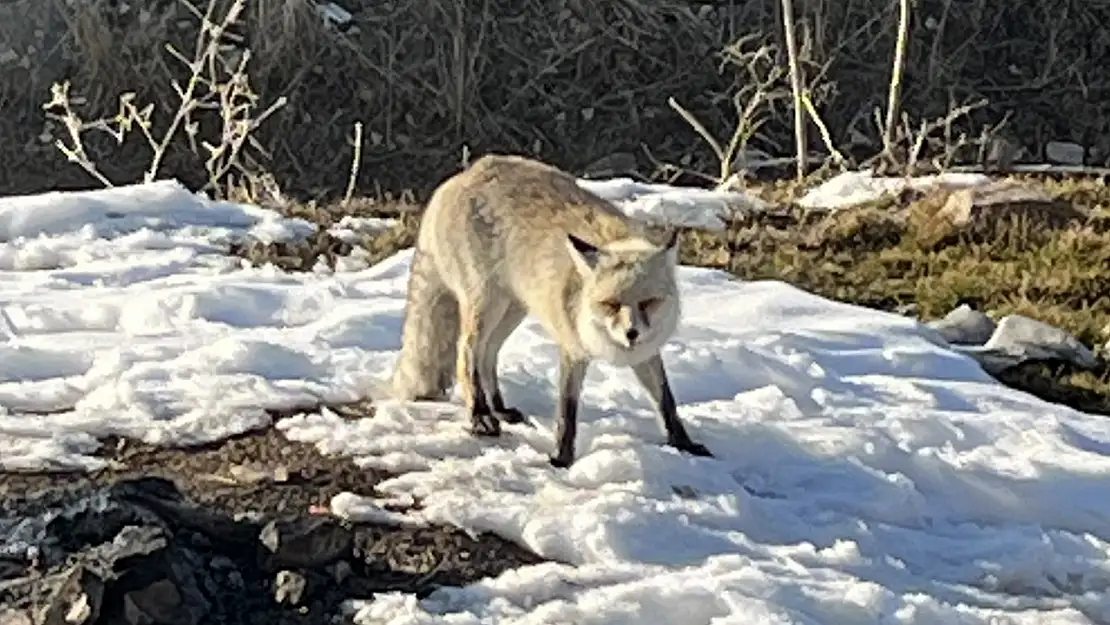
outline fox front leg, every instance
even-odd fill
[[[577,424],[577,416],[580,393],[589,362],[572,359],[565,354],[561,357],[559,372],[559,391],[557,411],[556,454],[550,458],[550,464],[557,468],[569,468],[574,461]]]
[[[650,394],[663,422],[668,440],[668,445],[695,456],[712,457],[712,453],[704,445],[695,442],[691,439],[677,413],[676,403],[660,356],[657,354],[632,367],[637,378]]]

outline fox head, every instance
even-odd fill
[[[616,241],[600,247],[568,234],[568,249],[580,276],[582,286],[576,321],[582,346],[595,358],[621,365],[635,364],[655,354],[677,327],[681,311],[675,273],[678,257],[678,233],[676,229],[661,247],[644,239],[632,238]]]

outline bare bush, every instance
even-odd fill
[[[44,106],[49,118],[60,122],[66,130],[66,138],[56,140],[55,145],[66,157],[104,185],[114,186],[112,181],[102,173],[84,146],[84,134],[90,131],[104,132],[120,145],[133,130],[139,132],[150,148],[150,160],[142,176],[142,182],[152,182],[160,176],[164,159],[172,143],[183,133],[193,153],[202,160],[208,181],[201,189],[224,197],[236,184],[228,177],[248,179],[263,174],[246,148],[250,147],[265,152],[251,134],[286,102],[283,97],[258,111],[259,98],[252,90],[247,70],[252,51],[225,45],[224,37],[238,21],[247,0],[233,0],[220,16],[216,16],[217,0],[211,0],[203,13],[185,0],[180,0],[200,21],[192,57],[187,57],[171,44],[166,44],[167,51],[188,69],[188,79],[183,83],[173,79],[172,86],[178,97],[177,105],[163,131],[158,134],[153,119],[155,104],[139,105],[135,92],[126,92],[119,97],[119,110],[113,117],[85,121],[75,109],[68,82],[54,83],[51,100]],[[200,138],[201,115],[208,110],[218,121],[218,144]]]
[[[721,51],[721,71],[739,72],[736,87],[722,96],[728,99],[736,115],[734,128],[728,141],[723,145],[707,127],[673,97],[668,98],[668,103],[712,149],[719,165],[717,175],[709,178],[717,185],[722,185],[745,166],[744,153],[750,141],[757,136],[764,125],[772,119],[776,102],[789,98],[790,93],[783,83],[787,73],[776,60],[776,51],[773,45],[759,44],[757,35],[749,34],[741,37]],[[673,165],[660,163],[665,171],[675,171],[681,169]]]
[[[347,192],[352,154],[361,149],[354,194],[429,188],[457,167],[464,147],[476,155],[494,150],[530,153],[575,170],[614,153],[643,154],[647,145],[654,160],[720,174],[720,157],[667,102],[670,97],[706,128],[728,138],[738,122],[732,95],[743,88],[744,70],[719,71],[719,55],[744,32],[766,33],[752,47],[769,46],[782,56],[785,45],[780,2],[690,3],[684,0],[590,2],[525,0],[335,0],[355,16],[345,30],[324,25],[313,0],[247,2],[236,31],[224,34],[237,48],[249,50],[253,118],[284,95],[288,102],[253,131],[241,152],[264,158],[274,181],[297,195],[322,198]],[[1110,8],[1079,0],[1054,5],[916,0],[909,25],[899,109],[913,119],[943,120],[956,103],[988,102],[949,126],[969,137],[1004,118],[1013,137],[1035,155],[1048,139],[1070,140],[1110,152],[1110,100],[1096,96],[1109,86],[1103,69],[1110,56],[1103,32]],[[89,177],[52,146],[67,133],[39,108],[53,83],[70,82],[74,109],[85,119],[114,118],[122,93],[133,92],[137,109],[152,105],[153,134],[160,139],[180,103],[171,81],[187,82],[189,70],[164,50],[166,42],[187,50],[199,26],[172,0],[120,3],[116,0],[13,0],[0,8],[0,130],[6,138],[0,154],[10,166],[0,173],[0,188],[7,192],[88,185]],[[801,104],[819,130],[806,146],[847,164],[859,164],[881,149],[882,129],[871,128],[870,117],[888,86],[899,17],[893,0],[817,0],[796,6],[797,52],[806,81]],[[139,130],[119,145],[108,132],[86,131],[84,152],[109,180],[141,179],[150,166],[151,147]],[[184,132],[178,132],[165,151],[157,172],[197,187],[211,184]],[[791,153],[793,126],[785,100],[774,104],[747,147],[776,155]],[[65,24],[34,25],[24,41],[12,30],[18,16],[32,12],[66,17]],[[197,139],[222,144],[222,120],[203,110]],[[917,161],[947,160],[943,149],[926,140]],[[349,144],[355,122],[362,122],[361,144]],[[243,176],[234,166],[225,178]]]

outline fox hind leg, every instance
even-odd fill
[[[486,317],[490,327],[489,337],[482,350],[479,363],[479,372],[492,412],[501,420],[507,423],[523,423],[526,417],[519,409],[505,405],[497,372],[499,352],[507,339],[526,317],[526,311],[513,301],[504,306],[489,309],[490,313]]]
[[[482,379],[481,365],[492,329],[484,309],[484,301],[471,298],[459,302],[460,327],[456,360],[456,374],[462,393],[463,400],[469,414],[471,433],[477,436],[497,437],[501,432],[500,423],[491,410],[484,387],[487,381]]]

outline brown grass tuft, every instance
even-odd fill
[[[919,246],[926,251],[936,250],[962,242],[996,246],[1004,248],[1033,250],[1051,240],[1049,234],[1053,231],[1086,224],[1089,216],[1089,208],[1078,209],[1077,204],[1069,199],[1054,197],[1051,202],[1029,201],[1008,202],[1001,208],[971,208],[970,214],[963,214],[961,207],[969,206],[970,198],[979,195],[978,189],[939,189],[910,204],[907,213],[910,234]],[[1027,187],[1031,185],[1010,180],[1013,186],[1008,188]],[[998,218],[996,209],[1005,216]],[[967,222],[959,221],[971,216]]]
[[[870,207],[852,208],[830,214],[805,231],[805,236],[800,246],[812,250],[820,250],[826,253],[858,253],[875,252],[897,245],[906,232],[906,220],[895,214],[887,207]]]

